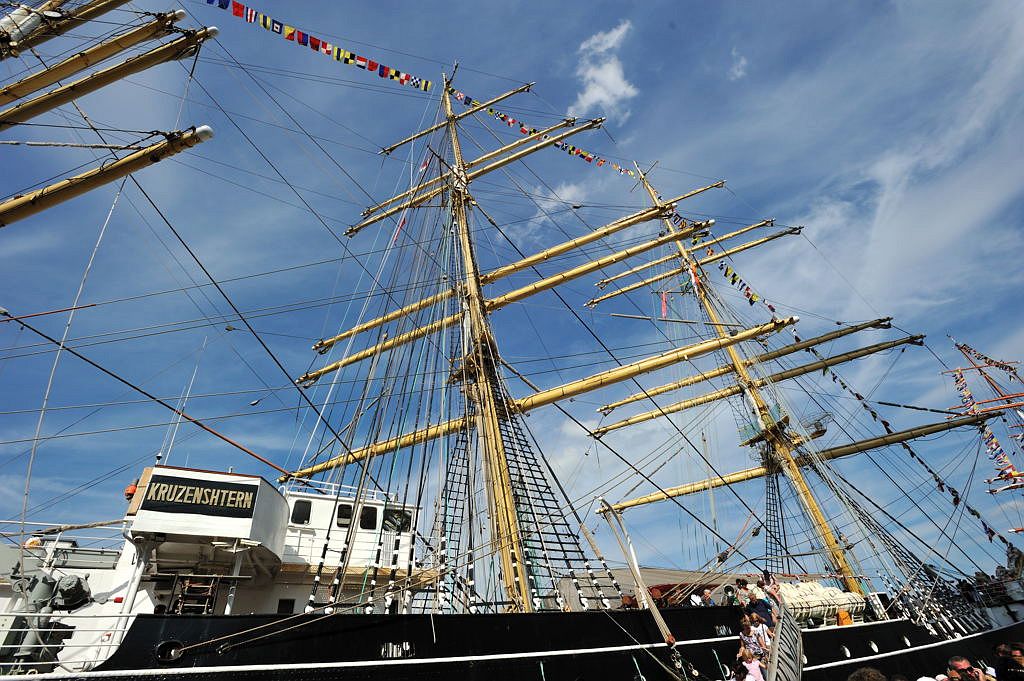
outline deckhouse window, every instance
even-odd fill
[[[338,527],[348,527],[351,523],[353,512],[353,508],[351,504],[342,504],[338,506],[336,523]]]
[[[373,530],[377,528],[377,507],[373,506],[365,506],[361,509],[360,518],[360,529],[369,530]]]
[[[411,512],[398,509],[389,509],[384,513],[383,522],[383,529],[387,531],[396,532],[407,532],[411,527]]]
[[[291,515],[291,523],[304,525],[309,524],[311,513],[311,501],[298,499],[294,503]]]

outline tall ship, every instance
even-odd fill
[[[630,679],[728,679],[734,672],[745,610],[743,582],[766,603],[775,634],[764,656],[767,679],[842,679],[863,665],[915,678],[957,654],[992,665],[994,644],[1024,639],[1019,526],[987,516],[929,452],[954,448],[999,498],[1020,493],[1016,460],[1024,414],[1016,365],[955,344],[969,366],[933,372],[936,387],[959,402],[945,409],[883,400],[887,376],[904,353],[923,352],[924,335],[901,330],[892,317],[833,321],[772,299],[772,282],[746,278],[753,262],[805,228],[768,218],[742,220],[708,212],[702,201],[728,190],[725,179],[688,184],[657,166],[593,152],[606,119],[564,117],[531,101],[534,83],[467,95],[454,63],[433,80],[379,63],[324,32],[308,31],[236,1],[206,0],[185,11],[141,12],[122,0],[52,1],[9,8],[0,20],[0,59],[11,65],[0,91],[0,129],[9,137],[4,167],[25,167],[44,181],[4,176],[11,195],[0,201],[0,242],[15,253],[54,219],[72,240],[29,248],[16,265],[25,286],[0,300],[0,371],[39,392],[5,391],[9,458],[20,513],[4,521],[0,568],[0,674],[60,679]],[[279,78],[338,84],[380,111],[381,126],[369,135],[345,123],[342,105],[322,106],[276,87]],[[174,128],[115,122],[126,82],[174,100]],[[569,165],[620,182],[601,200],[578,199],[554,178]],[[262,106],[241,110],[208,84],[215,69]],[[663,543],[684,547],[688,570],[652,570],[640,557],[667,553]],[[252,63],[274,41],[287,41],[300,70]],[[219,38],[213,19],[250,25],[246,50]],[[71,174],[39,171],[41,147],[77,160]],[[354,175],[347,153],[379,157],[376,179]],[[310,168],[347,188],[328,192],[302,185]],[[58,245],[79,250],[73,276],[50,258]],[[93,437],[87,468],[63,449]],[[333,138],[309,131],[311,117],[335,126]],[[181,191],[172,179],[181,172],[206,178]],[[990,577],[981,552],[1006,558]],[[978,401],[968,382],[994,391]],[[284,135],[288,157],[267,139]],[[42,298],[67,304],[32,308]]]

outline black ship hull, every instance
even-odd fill
[[[521,615],[324,615],[138,616],[115,654],[92,672],[72,674],[70,678],[171,679],[334,680],[398,681],[443,678],[465,681],[652,679],[670,678],[671,656],[647,611],[606,611],[577,613],[540,613]],[[882,622],[806,630],[803,635],[805,680],[841,680],[859,666],[875,666],[888,674],[901,673],[911,678],[939,673],[952,654],[993,663],[992,645],[1024,639],[1024,623],[951,641],[940,641],[904,619]],[[688,678],[724,679],[721,665],[733,664],[738,647],[735,629],[740,611],[731,607],[667,609],[662,613],[678,640],[676,649],[684,661]]]

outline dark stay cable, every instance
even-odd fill
[[[287,475],[288,472],[260,455],[215,430],[199,420],[176,408],[172,405],[96,362],[91,359],[22,320],[17,320],[17,324],[62,349],[137,392],[227,443],[280,472]],[[10,316],[9,312],[5,310],[0,310],[0,315]]]

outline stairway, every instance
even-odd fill
[[[191,615],[212,614],[216,603],[217,594],[221,579],[220,575],[178,575],[171,592],[177,595],[173,600],[172,613],[182,615]]]

